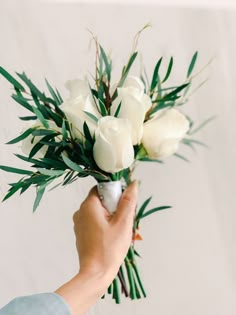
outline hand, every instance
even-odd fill
[[[137,200],[137,183],[133,182],[123,193],[116,212],[113,216],[103,207],[97,193],[96,186],[91,190],[88,196],[82,204],[79,210],[73,215],[74,225],[74,229],[76,237],[76,243],[79,256],[80,266],[80,272],[101,272],[110,276],[110,282],[114,279],[119,268],[122,263],[131,243],[133,222]]]
[[[97,193],[96,186],[92,189],[78,211],[73,216],[76,239],[76,244],[79,256],[80,266],[80,270],[78,274],[68,282],[56,290],[55,292],[64,298],[71,310],[72,315],[82,315],[104,294],[107,288],[115,277],[118,270],[124,259],[132,240],[132,232],[133,222],[137,200],[137,190],[138,192],[137,182],[135,181],[123,192],[116,213],[112,215],[103,207]]]

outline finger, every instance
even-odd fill
[[[119,202],[117,210],[114,216],[114,220],[117,222],[126,222],[132,224],[134,219],[135,211],[137,203],[138,191],[138,182],[134,181],[127,187],[123,193]]]
[[[109,217],[110,214],[104,206],[103,206],[98,194],[97,187],[98,186],[94,186],[89,192],[88,195],[82,204],[80,210],[81,210],[87,213],[87,215],[91,215],[102,218],[103,219]]]

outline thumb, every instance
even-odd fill
[[[125,190],[122,195],[119,202],[117,210],[114,216],[114,220],[118,222],[126,222],[133,223],[134,216],[137,203],[138,191],[138,181],[133,181]]]

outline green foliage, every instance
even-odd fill
[[[187,78],[191,77],[189,76],[191,75],[196,63],[198,55],[198,51],[196,51],[193,56],[190,63],[187,73]]]

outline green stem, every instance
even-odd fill
[[[116,277],[113,281],[113,298],[115,299],[116,303],[116,304],[120,304],[120,296],[118,284],[118,278]]]
[[[128,279],[129,279],[130,289],[130,295],[131,299],[136,299],[136,297],[135,284],[133,275],[132,270],[131,263],[130,263],[128,258],[126,256],[125,261],[125,263],[127,271]]]
[[[137,279],[139,285],[141,289],[143,296],[145,297],[147,296],[141,280],[141,279],[138,269],[135,258],[134,250],[132,246],[130,246],[128,254],[129,259],[130,257],[132,267],[133,267],[134,272]]]
[[[108,288],[108,294],[111,294],[112,292],[112,288],[113,284],[112,282]]]

